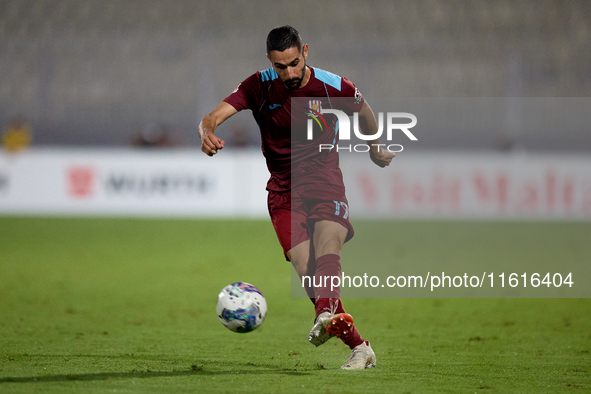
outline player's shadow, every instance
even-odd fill
[[[310,375],[309,372],[291,370],[287,369],[270,369],[266,368],[256,369],[234,369],[230,371],[207,370],[195,368],[183,371],[153,371],[139,372],[137,371],[124,373],[120,372],[91,373],[83,374],[70,374],[18,377],[10,377],[0,378],[0,385],[4,383],[41,383],[56,382],[79,381],[107,381],[119,379],[142,378],[177,377],[192,376],[199,376],[232,375],[240,374],[253,375],[276,374],[298,376]]]

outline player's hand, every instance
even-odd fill
[[[206,132],[202,138],[202,143],[201,150],[209,156],[213,156],[221,149],[225,146],[225,141],[215,135],[215,134]]]
[[[370,157],[373,162],[380,167],[385,168],[383,167],[389,166],[392,160],[395,156],[395,153],[381,148],[380,146],[374,147],[372,145],[372,149],[370,149]]]

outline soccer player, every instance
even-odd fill
[[[315,305],[316,319],[307,339],[317,347],[336,335],[353,350],[343,369],[363,369],[375,366],[376,358],[369,342],[364,340],[353,323],[353,318],[345,310],[340,299],[340,289],[317,285],[324,276],[341,276],[340,254],[344,243],[353,236],[353,229],[349,220],[347,201],[336,149],[318,151],[318,145],[307,151],[298,149],[297,156],[292,150],[291,97],[317,97],[319,102],[328,101],[332,98],[345,97],[351,98],[352,110],[358,113],[360,130],[367,135],[374,135],[378,129],[373,112],[357,88],[345,78],[307,65],[308,45],[304,44],[297,30],[287,25],[272,30],[267,37],[267,56],[272,66],[247,78],[212,112],[204,117],[199,126],[203,152],[212,157],[225,147],[225,141],[215,135],[216,128],[228,118],[241,110],[250,109],[261,131],[262,148],[271,176],[267,184],[269,213],[275,230],[287,260],[291,262],[300,277],[307,276],[315,279],[312,285],[304,283],[308,295]],[[368,142],[370,159],[380,167],[388,166],[395,154],[379,148],[379,138]],[[336,127],[334,123],[322,134],[334,141]]]

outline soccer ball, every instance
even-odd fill
[[[242,282],[236,282],[223,288],[218,297],[217,308],[217,313],[220,320],[228,329],[235,332],[244,333],[252,331],[260,326],[266,317],[267,307],[266,301],[261,291],[256,287],[248,283]]]

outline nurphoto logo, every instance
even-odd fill
[[[416,137],[409,129],[413,128],[417,123],[417,117],[411,113],[403,112],[386,112],[385,117],[383,112],[379,112],[377,117],[378,129],[375,134],[367,135],[361,132],[359,126],[359,112],[353,112],[353,132],[356,137],[364,141],[371,141],[380,138],[386,129],[386,138],[388,142],[393,141],[394,130],[401,130],[411,141],[417,141]],[[307,120],[307,140],[313,140],[314,121],[317,123],[321,131],[328,129],[327,123],[323,115],[328,114],[336,115],[337,123],[335,127],[339,134],[339,141],[347,141],[351,139],[351,122],[349,117],[344,111],[332,108],[328,109],[322,107],[320,100],[309,101],[309,104],[306,114],[311,118]],[[342,145],[336,144],[336,137],[332,144],[319,144],[319,151],[326,150],[331,151],[334,147],[337,151],[343,151],[368,152],[371,146],[366,144]],[[383,149],[396,153],[403,151],[403,146],[399,144],[387,144],[370,144],[373,146],[378,146],[378,150]],[[399,120],[407,120],[403,123]],[[386,123],[384,128],[384,117]]]

